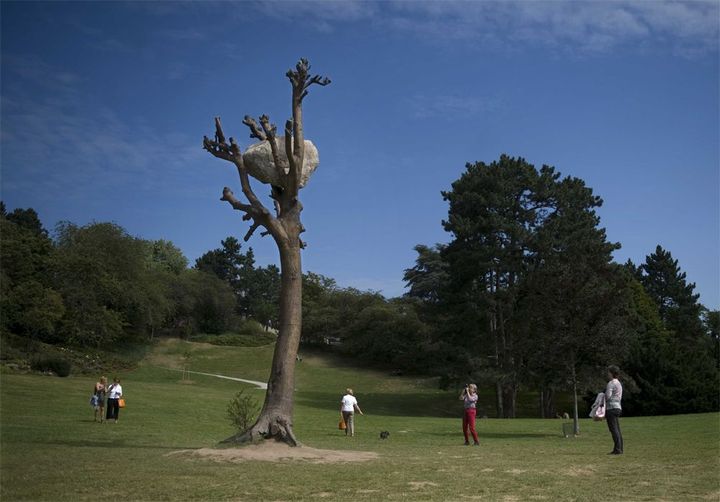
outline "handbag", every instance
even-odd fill
[[[605,417],[605,407],[606,406],[602,405],[596,409],[593,419],[595,421],[602,421]]]
[[[90,405],[93,407],[98,407],[99,405],[99,399],[97,395],[93,394],[90,399]]]
[[[119,408],[125,408],[126,406],[126,404],[124,398],[120,398],[118,401],[118,404]]]
[[[338,426],[339,430],[346,430],[346,426],[345,421],[341,413],[340,420]]]

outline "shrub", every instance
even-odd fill
[[[257,400],[250,395],[246,395],[244,390],[240,390],[235,396],[228,405],[227,410],[227,416],[231,422],[231,424],[241,432],[247,430],[255,421],[259,413],[259,404]]]
[[[38,371],[50,371],[61,377],[66,377],[70,375],[71,369],[71,363],[65,359],[56,356],[46,355],[39,355],[33,357],[30,362],[31,369]]]

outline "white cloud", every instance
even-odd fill
[[[603,53],[618,47],[634,47],[657,43],[683,55],[700,54],[718,49],[720,5],[717,1],[631,0],[601,1],[597,0],[477,1],[457,0],[429,1],[323,1],[314,0],[254,4],[255,9],[266,15],[291,22],[303,21],[317,29],[330,30],[343,23],[370,22],[379,29],[389,32],[411,33],[434,42],[464,42],[485,47],[514,49],[528,44],[539,45],[558,51],[579,54]]]
[[[67,72],[58,70],[37,59],[12,57],[3,61],[3,71],[15,73],[20,83],[3,88],[2,114],[3,189],[21,192],[44,191],[55,197],[90,196],[95,192],[113,192],[119,188],[131,188],[137,191],[185,191],[189,196],[196,187],[191,181],[183,189],[183,178],[201,169],[201,162],[207,157],[201,149],[199,137],[192,139],[182,135],[160,132],[142,124],[125,122],[108,106],[91,104],[91,100],[80,91],[81,78]],[[39,87],[49,92],[32,92]]]
[[[500,110],[503,106],[502,101],[499,99],[490,97],[466,96],[458,94],[449,94],[433,95],[417,94],[407,100],[412,112],[413,116],[420,119],[431,118],[443,118],[449,120],[455,119],[460,117],[465,118],[482,115]]]
[[[332,32],[338,23],[364,21],[373,18],[378,12],[378,6],[376,2],[360,0],[282,0],[271,2],[252,2],[252,7],[263,15],[277,19],[295,23],[302,23],[321,32]]]

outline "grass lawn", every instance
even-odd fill
[[[266,380],[272,347],[224,347],[164,340],[136,371],[121,376],[128,404],[117,424],[94,424],[88,401],[94,378],[2,374],[0,384],[0,500],[94,500],[112,496],[119,500],[222,500],[245,501],[320,500],[601,500],[720,500],[720,415],[713,414],[621,419],[627,453],[622,456],[606,456],[612,445],[605,423],[582,420],[580,437],[568,440],[560,436],[561,420],[478,420],[481,447],[463,447],[460,429],[460,404],[454,394],[437,390],[433,382],[343,366],[341,360],[307,354],[298,365],[295,431],[305,445],[325,449],[374,451],[380,458],[365,463],[317,464],[301,461],[226,463],[169,454],[180,450],[212,447],[233,432],[224,416],[226,405],[239,388],[247,388],[261,400],[264,392],[240,383],[192,374],[191,382],[182,382],[180,372],[163,368],[180,368],[183,354],[191,350],[190,370],[261,380]],[[337,429],[339,397],[346,386],[352,386],[366,415],[356,419],[357,437],[347,438]],[[377,438],[381,430],[391,431],[387,442]]]

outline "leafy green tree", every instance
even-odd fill
[[[2,303],[3,317],[3,322],[7,330],[13,333],[27,335],[35,339],[50,343],[61,341],[56,333],[58,324],[65,314],[65,308],[61,295],[51,288],[47,288],[35,280],[28,280],[18,284],[3,295]]]
[[[6,219],[22,228],[28,230],[38,237],[48,238],[48,232],[43,226],[37,213],[34,209],[31,208],[25,209],[18,208],[7,214]]]
[[[338,289],[336,282],[331,278],[311,272],[303,273],[302,326],[302,343],[306,345],[323,345],[328,337],[336,336],[340,328],[337,308],[332,301],[333,295]]]
[[[35,280],[43,284],[47,285],[49,281],[52,263],[53,247],[52,242],[49,238],[46,231],[39,222],[36,213],[31,209],[24,210],[16,209],[5,218],[0,216],[0,231],[2,235],[0,242],[0,251],[2,255],[2,273],[7,285],[11,286],[27,280]]]
[[[31,209],[16,209],[8,215],[3,204],[3,210],[0,216],[0,255],[2,259],[0,270],[0,313],[2,330],[48,342],[54,341],[58,338],[57,327],[65,309],[61,297],[51,288],[54,252],[52,244],[35,211]]]
[[[236,304],[233,292],[229,285],[214,275],[197,270],[188,270],[173,279],[170,285],[170,297],[174,307],[170,320],[170,324],[175,331],[187,336],[198,332],[216,334],[220,334],[233,328],[235,324],[236,317],[235,308]]]
[[[172,310],[168,297],[169,277],[173,273],[163,267],[153,267],[154,262],[149,257],[148,250],[151,246],[148,242],[131,236],[121,227],[112,223],[95,223],[80,227],[71,223],[60,223],[56,230],[57,253],[54,278],[57,290],[61,292],[68,310],[64,323],[64,329],[67,337],[76,343],[96,345],[111,343],[124,335],[145,337],[164,325]],[[171,246],[163,245],[165,251],[172,250]]]
[[[424,356],[430,352],[427,348],[430,342],[428,327],[419,319],[414,302],[402,299],[387,301],[378,297],[376,301],[362,309],[345,329],[346,333],[344,351],[372,364],[402,370],[418,372],[426,369],[428,358]]]
[[[272,264],[265,267],[253,269],[249,286],[248,287],[247,300],[249,317],[254,319],[267,328],[272,327],[276,327],[279,319],[279,295],[281,278],[279,268]]]
[[[180,249],[171,242],[162,239],[153,241],[146,241],[146,257],[149,269],[154,270],[172,273],[178,275],[187,269],[188,265],[188,261]]]

